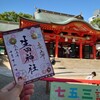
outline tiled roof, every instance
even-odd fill
[[[88,25],[92,28],[96,30],[99,30],[100,32],[100,29],[94,27],[90,24],[84,20],[83,16],[81,14],[79,15],[73,15],[61,13],[50,11],[45,10],[41,9],[36,9],[36,13],[35,11],[34,16],[33,22],[34,21],[45,23],[51,23],[58,24],[62,25],[67,24],[71,22],[82,22]]]
[[[0,21],[0,32],[11,30],[19,28],[19,23],[10,22]]]
[[[61,13],[50,11],[45,10],[41,9],[37,9],[34,15],[35,19],[36,20],[41,22],[54,23],[58,22],[56,23],[66,21],[71,18],[74,18],[83,20],[83,17],[81,15],[77,16],[68,14]]]

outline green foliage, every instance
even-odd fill
[[[92,25],[98,28],[100,28],[100,18],[97,18],[92,21],[91,22]]]
[[[2,38],[0,38],[0,46],[3,46],[4,44],[4,42]]]
[[[13,11],[11,12],[5,12],[1,14],[0,15],[0,20],[5,21],[20,22],[19,21],[19,16],[22,17],[32,19],[33,18],[32,15],[28,14],[20,13],[19,14]]]

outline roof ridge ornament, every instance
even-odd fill
[[[78,19],[84,20],[84,17],[82,15],[82,11],[79,15],[73,16]]]

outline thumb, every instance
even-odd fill
[[[3,93],[4,92],[0,93],[0,100],[20,100],[20,96],[19,98],[21,92],[23,88],[24,82],[25,81],[21,80],[16,84],[14,85],[16,86],[12,85],[14,86],[13,88],[11,84],[12,89],[10,89],[10,90]],[[8,87],[9,87],[9,86],[8,85]]]
[[[16,83],[15,87],[10,91],[13,95],[18,96],[20,95],[24,85],[24,80],[20,80],[20,81],[17,82],[19,83]]]

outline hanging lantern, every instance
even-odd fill
[[[90,40],[91,36],[87,35],[85,38],[87,39],[85,40]]]
[[[98,44],[100,43],[96,44],[96,50],[99,50],[100,52],[100,44]]]
[[[72,42],[76,42],[75,37],[74,39],[73,37]]]
[[[68,40],[68,38],[66,36],[65,39],[66,43]]]
[[[60,33],[60,37],[63,37],[63,33]]]

